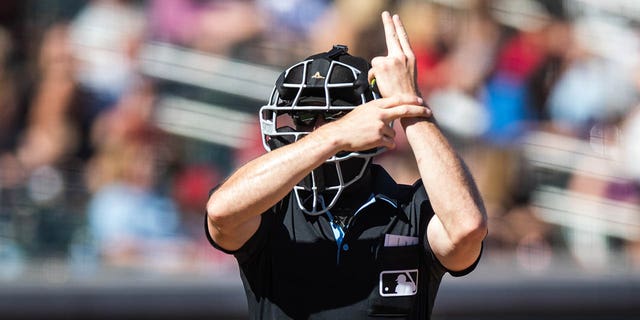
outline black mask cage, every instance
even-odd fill
[[[263,145],[267,151],[271,151],[273,143],[268,142],[275,137],[279,137],[279,141],[294,142],[310,132],[296,129],[290,130],[293,125],[289,116],[297,111],[349,111],[360,105],[379,97],[377,90],[370,86],[367,79],[370,66],[366,60],[349,55],[346,46],[336,45],[330,51],[313,55],[285,70],[278,78],[267,105],[263,106],[260,110],[260,117]]]
[[[260,108],[260,120],[263,145],[268,152],[294,142],[309,133],[310,128],[299,128],[292,125],[291,115],[299,111],[312,111],[316,112],[341,111],[349,112],[358,106],[379,97],[377,90],[370,86],[367,79],[370,66],[366,60],[347,54],[347,47],[338,45],[328,52],[313,55],[285,70],[278,78],[267,105]],[[337,172],[340,177],[334,186],[315,182],[314,172],[294,188],[298,203],[304,212],[315,215],[324,213],[334,204],[344,188],[358,180],[363,174],[345,174]],[[362,166],[368,165],[370,158],[383,152],[383,148],[353,152],[340,152],[325,161],[334,164],[335,170],[340,171],[340,162],[355,157],[367,159]],[[313,198],[303,202],[298,194],[302,192],[309,192]],[[331,199],[323,199],[323,191],[331,191]],[[354,177],[347,181],[343,177]],[[361,168],[357,172],[365,172]]]

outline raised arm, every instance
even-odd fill
[[[211,196],[207,204],[207,220],[211,237],[218,245],[228,250],[238,250],[257,230],[261,221],[261,214],[266,211],[287,195],[298,182],[327,159],[340,151],[350,151],[365,150],[376,147],[395,148],[393,137],[395,133],[387,124],[400,117],[427,117],[431,114],[421,106],[422,100],[414,95],[399,95],[391,98],[374,100],[358,107],[339,120],[320,125],[311,133],[297,142],[279,148],[251,161],[231,175]]]
[[[433,118],[404,118],[400,121],[415,156],[421,177],[429,196],[435,215],[428,225],[427,236],[432,249],[439,261],[449,270],[458,271],[469,267],[478,257],[481,249],[482,241],[487,234],[486,212],[480,195],[468,169],[444,136]],[[415,57],[410,45],[407,34],[398,16],[383,12],[382,18],[389,55],[373,58],[369,77],[376,79],[378,86],[383,97],[389,97],[398,94],[413,94],[420,95],[416,85]]]

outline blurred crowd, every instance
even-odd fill
[[[482,192],[490,217],[490,230],[484,254],[504,257],[518,269],[544,272],[560,261],[589,270],[601,270],[616,265],[632,270],[640,270],[640,144],[633,141],[640,140],[640,8],[610,7],[588,0],[304,0],[95,0],[87,1],[3,1],[0,5],[0,278],[16,278],[40,262],[63,264],[72,275],[91,275],[101,268],[110,267],[176,272],[224,272],[233,265],[232,259],[209,248],[203,232],[204,208],[209,190],[234,168],[263,152],[256,129],[245,132],[250,143],[226,148],[161,129],[155,120],[159,98],[174,87],[141,71],[140,52],[150,43],[165,43],[194,52],[280,69],[310,54],[326,50],[334,44],[347,44],[351,53],[370,59],[386,51],[379,13],[385,10],[401,14],[417,57],[419,86],[439,123],[470,167]],[[409,148],[400,133],[397,149],[376,159],[401,183],[412,183],[419,176]],[[206,104],[214,93],[198,95]]]

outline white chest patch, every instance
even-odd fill
[[[417,295],[418,281],[418,269],[412,269],[410,270],[399,270],[383,271],[380,273],[379,286],[380,295],[384,297],[403,296]]]

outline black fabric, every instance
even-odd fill
[[[426,226],[434,214],[424,187],[420,181],[412,186],[399,185],[380,167],[375,164],[372,168],[372,186],[375,202],[362,208],[352,221],[344,236],[342,245],[338,247],[332,231],[329,215],[310,216],[301,212],[290,195],[273,208],[263,214],[260,227],[251,239],[239,250],[232,252],[238,261],[252,319],[362,319],[372,317],[385,316],[409,319],[429,319],[441,279],[447,271],[435,258],[426,239]],[[399,270],[416,270],[417,294],[407,296],[383,296],[380,292],[391,288],[379,286],[390,275]],[[413,237],[424,240],[409,245],[397,246],[385,246],[385,235]],[[475,264],[468,269],[455,274],[462,275],[472,271]]]
[[[372,167],[371,161],[369,162],[362,177],[344,190],[334,206],[331,209],[331,213],[334,217],[334,219],[339,216],[341,217],[352,216],[359,207],[368,200],[373,191],[373,178],[371,173]]]

